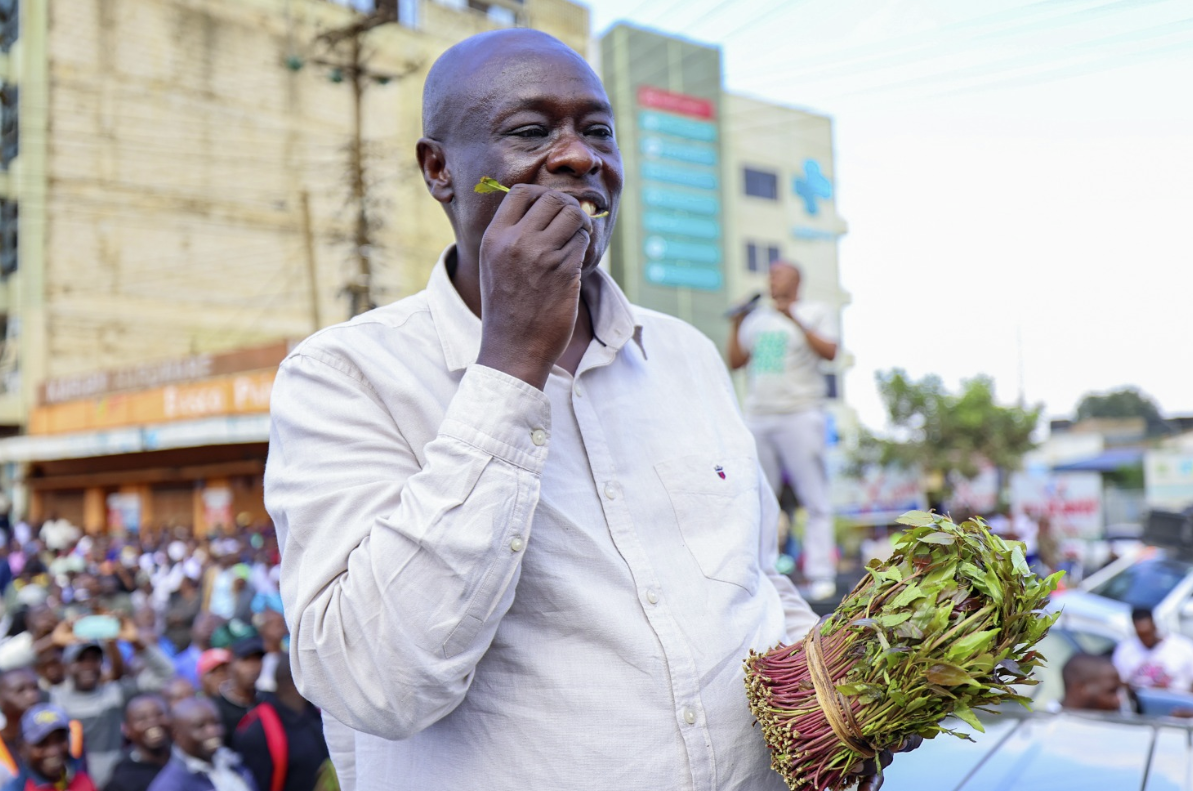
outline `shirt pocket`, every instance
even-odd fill
[[[756,592],[760,575],[759,538],[760,507],[757,462],[753,456],[719,457],[705,452],[657,463],[655,469],[670,498],[684,543],[706,578],[735,585],[752,594]]]

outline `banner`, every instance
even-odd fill
[[[987,517],[999,507],[999,474],[997,468],[987,465],[972,480],[955,473],[950,473],[949,480],[954,493],[947,506],[949,512],[958,518],[963,514],[974,514]]]
[[[840,474],[840,468],[845,464],[842,457],[834,466],[838,468],[831,477],[831,488],[835,515],[857,523],[875,525],[892,523],[896,517],[910,510],[927,510],[927,500],[921,485],[919,470],[872,466],[865,468],[861,478]]]
[[[1022,511],[1037,522],[1042,517],[1047,517],[1054,532],[1059,538],[1073,538],[1094,539],[1103,535],[1102,482],[1100,472],[1019,472],[1011,476],[1011,503],[1013,511]]]
[[[139,495],[134,493],[114,493],[107,496],[106,501],[108,512],[108,523],[109,529],[117,533],[121,531],[135,532],[139,531],[141,518],[141,499]]]
[[[1149,507],[1162,510],[1181,511],[1193,505],[1193,450],[1168,450],[1154,449],[1146,451],[1144,458],[1145,492],[1146,502]]]

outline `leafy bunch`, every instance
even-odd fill
[[[946,516],[912,510],[896,521],[907,526],[888,562],[871,561],[864,579],[847,595],[833,615],[816,627],[820,635],[794,646],[779,646],[763,654],[752,652],[745,662],[748,699],[772,754],[772,765],[793,789],[841,789],[853,783],[858,765],[876,751],[897,748],[910,735],[932,738],[941,732],[969,738],[940,724],[950,714],[983,731],[975,713],[1012,701],[1030,708],[1030,700],[1014,690],[1014,685],[1038,683],[1029,676],[1045,659],[1033,649],[1058,617],[1041,612],[1062,573],[1040,579],[1027,565],[1022,544],[995,536],[980,518],[955,524]],[[825,710],[838,706],[840,713],[832,724]]]

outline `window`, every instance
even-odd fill
[[[770,264],[782,258],[779,246],[758,244],[753,242],[748,242],[746,246],[746,260],[747,270],[753,272],[761,272],[768,268]]]
[[[745,195],[771,200],[778,200],[778,174],[774,172],[745,168],[744,173]]]
[[[7,170],[19,152],[19,135],[18,90],[17,86],[6,84],[0,87],[0,169]]]
[[[1093,589],[1092,593],[1127,604],[1132,607],[1153,608],[1164,600],[1193,570],[1193,564],[1181,561],[1160,558],[1145,560],[1128,567]]]
[[[15,272],[18,267],[18,207],[16,202],[0,198],[0,276],[7,276]]]
[[[0,0],[0,52],[8,52],[19,36],[19,14],[20,0]]]

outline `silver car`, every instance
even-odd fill
[[[1146,608],[1152,610],[1155,623],[1162,633],[1181,634],[1193,638],[1193,558],[1188,553],[1178,554],[1154,547],[1145,547],[1119,559],[1084,580],[1078,588],[1054,594],[1049,608],[1062,610],[1057,626],[1076,632],[1101,634],[1117,642],[1134,634],[1130,614],[1133,608]]]

